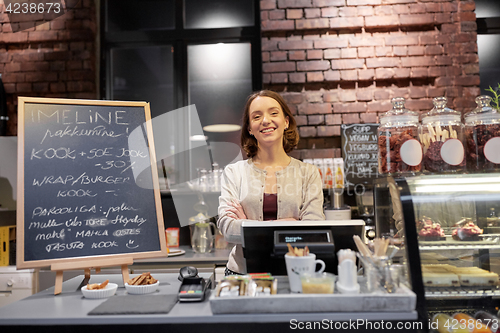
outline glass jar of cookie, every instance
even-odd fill
[[[447,102],[447,97],[437,97],[433,99],[434,108],[423,116],[419,138],[423,148],[423,155],[422,170],[426,173],[451,173],[464,172],[466,168],[464,141],[464,126],[461,120],[461,113],[451,109],[446,106]]]
[[[419,129],[418,114],[405,108],[405,99],[401,97],[397,97],[392,99],[393,108],[381,116],[378,132],[378,168],[380,174],[414,174],[421,171],[422,151],[421,143],[418,139]]]
[[[485,95],[476,98],[477,108],[465,115],[465,130],[466,150],[467,170],[471,172],[500,172],[500,112],[489,105],[492,97]]]

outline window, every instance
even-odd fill
[[[110,50],[110,59],[112,65],[110,70],[111,84],[111,92],[112,99],[119,100],[144,100],[149,102],[157,108],[156,113],[160,114],[174,109],[173,98],[173,52],[171,44],[162,46],[151,46],[119,48],[114,48]]]
[[[106,1],[106,31],[110,32],[125,31],[150,30],[161,29],[175,29],[174,8],[174,1],[150,0],[143,0],[139,2],[135,1],[125,1]]]
[[[477,40],[480,71],[480,84],[481,94],[486,94],[485,89],[490,87],[497,88],[500,81],[500,63],[499,59],[500,49],[500,2],[488,0],[476,0],[476,19],[478,30]]]
[[[252,90],[251,73],[251,62],[250,51],[251,47],[250,43],[221,43],[217,44],[188,45],[188,85],[190,102],[197,106],[201,124],[205,126],[211,126],[219,124],[241,124],[243,106],[246,98]],[[228,132],[215,132],[211,131],[206,133],[210,141],[239,143],[240,130]]]
[[[144,1],[126,0],[116,1],[101,1],[101,50],[100,93],[102,98],[117,100],[136,100],[150,102],[152,121],[169,112],[194,104],[199,116],[199,125],[195,129],[192,124],[198,124],[190,116],[197,113],[188,112],[188,116],[177,117],[175,125],[171,123],[156,127],[166,129],[163,133],[154,132],[158,160],[164,159],[158,152],[165,151],[178,157],[163,160],[175,164],[167,167],[177,170],[176,179],[193,179],[192,174],[196,168],[193,156],[179,155],[182,149],[191,149],[184,144],[196,137],[207,137],[208,146],[215,142],[229,142],[239,145],[239,131],[214,131],[200,130],[207,126],[220,124],[241,125],[241,115],[246,98],[252,91],[261,89],[262,82],[261,61],[260,14],[259,0],[148,0]],[[182,165],[187,159],[189,167]],[[165,140],[168,131],[169,140]],[[172,130],[177,134],[172,137]],[[216,161],[223,166],[224,162]]]
[[[191,29],[225,28],[240,27],[249,27],[254,26],[254,10],[252,1],[217,0],[206,1],[193,0],[185,0],[186,6],[186,28]]]

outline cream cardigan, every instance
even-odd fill
[[[227,266],[230,270],[241,273],[246,273],[246,265],[243,255],[241,233],[241,225],[243,220],[238,220],[227,216],[227,210],[230,206],[228,202],[235,201],[240,202],[248,220],[263,221],[263,200],[265,179],[267,172],[255,166],[251,158],[231,164],[226,167],[221,182],[221,195],[219,199],[218,217],[217,225],[227,241],[236,245],[231,252]],[[276,172],[277,186],[277,198],[278,202],[277,219],[292,218],[299,220],[324,220],[322,183],[318,169],[313,165],[291,158],[289,165]]]

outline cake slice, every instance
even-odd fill
[[[459,287],[460,285],[459,277],[456,274],[447,272],[426,272],[424,271],[422,275],[424,286],[431,287]]]
[[[456,274],[459,278],[460,284],[463,286],[494,286],[499,283],[499,279],[498,274],[490,272],[486,270],[476,267],[456,267],[450,265],[447,270]]]
[[[485,273],[471,272],[457,272],[460,282],[461,286],[496,286],[499,282],[499,278],[498,274],[489,272]]]

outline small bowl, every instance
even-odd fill
[[[335,279],[335,275],[329,273],[323,272],[325,273],[304,273],[300,275],[301,282],[302,286],[302,293],[307,294],[334,294]]]
[[[130,285],[127,283],[125,283],[125,287],[128,293],[131,294],[145,294],[152,293],[156,291],[158,286],[159,286],[159,281],[155,282],[157,283],[146,285]]]
[[[88,291],[87,286],[82,287],[81,289],[82,293],[85,298],[94,299],[106,298],[114,295],[117,289],[118,285],[114,283],[108,283],[105,288],[101,289],[97,289],[89,290]]]

